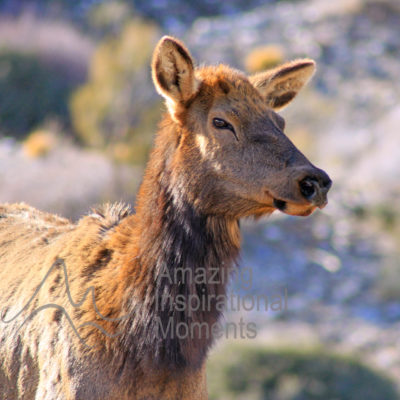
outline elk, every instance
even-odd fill
[[[235,266],[240,247],[239,219],[267,215],[276,210],[292,215],[305,216],[326,205],[331,181],[326,173],[312,165],[284,134],[284,119],[275,112],[288,104],[312,76],[316,65],[311,59],[300,59],[249,77],[225,65],[196,67],[188,50],[179,40],[166,36],[161,39],[153,54],[152,75],[156,90],[165,98],[167,109],[160,127],[137,198],[135,212],[122,204],[106,205],[73,223],[63,218],[38,211],[22,203],[0,206],[0,359],[0,395],[1,399],[92,400],[106,399],[165,400],[207,400],[205,364],[208,351],[213,342],[213,335],[193,334],[183,337],[165,329],[169,322],[210,327],[217,322],[221,312],[214,300],[209,307],[190,313],[184,308],[176,308],[177,297],[225,295],[226,282],[184,280],[187,270],[195,276],[201,271],[208,277],[211,270],[229,273]],[[173,273],[180,279],[168,280],[167,273]]]

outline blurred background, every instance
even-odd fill
[[[280,311],[227,312],[225,322],[242,320],[257,323],[257,338],[250,340],[220,340],[210,359],[209,382],[211,399],[283,400],[324,399],[398,399],[400,383],[400,159],[400,2],[396,0],[245,0],[216,1],[154,0],[107,1],[103,0],[0,0],[0,202],[24,201],[44,210],[57,213],[75,220],[93,205],[107,201],[122,200],[133,203],[161,113],[164,108],[151,83],[149,62],[154,45],[163,34],[171,34],[183,39],[199,63],[227,63],[251,74],[297,57],[311,57],[317,61],[318,70],[312,82],[282,114],[287,120],[286,133],[314,163],[328,172],[334,181],[329,204],[324,210],[304,219],[275,214],[267,220],[244,222],[242,266],[253,269],[253,282],[245,294],[254,295],[287,291],[287,309]],[[244,294],[244,289],[233,284],[231,291]]]

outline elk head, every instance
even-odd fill
[[[327,195],[332,182],[326,173],[312,164],[295,146],[284,133],[285,121],[276,111],[286,106],[309,80],[315,69],[315,62],[309,59],[296,60],[271,70],[248,77],[241,72],[224,65],[195,68],[191,55],[182,43],[172,37],[163,37],[154,51],[152,66],[153,79],[157,90],[165,99],[170,116],[170,123],[174,125],[175,146],[166,167],[170,169],[174,190],[178,191],[200,211],[207,214],[231,216],[237,218],[250,215],[257,216],[270,213],[277,209],[288,214],[305,216],[313,212],[317,207],[322,208],[327,204]]]

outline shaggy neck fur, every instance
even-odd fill
[[[147,169],[139,194],[136,214],[134,218],[136,246],[131,253],[135,254],[133,271],[135,292],[126,302],[125,307],[129,314],[129,319],[123,322],[123,331],[127,333],[123,340],[130,352],[135,363],[149,363],[153,366],[163,368],[199,367],[203,362],[209,348],[213,341],[212,326],[217,322],[221,312],[221,299],[225,296],[227,280],[230,270],[238,255],[240,242],[238,221],[220,216],[205,215],[197,211],[187,198],[183,184],[179,190],[171,184],[172,180],[169,164],[179,141],[177,133],[169,123],[170,132],[163,132],[163,136],[158,139]],[[198,310],[190,311],[189,304],[199,298],[203,302]],[[163,154],[162,163],[158,157]]]

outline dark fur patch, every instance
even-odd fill
[[[60,322],[62,315],[62,314],[61,310],[55,310],[53,314],[53,321],[58,323],[59,322]]]
[[[178,90],[180,94],[181,92],[180,81],[180,77],[178,68],[176,62],[175,58],[173,61],[174,67],[174,71],[173,84]]]
[[[92,210],[92,216],[101,220],[101,233],[105,233],[110,230],[119,225],[122,220],[132,214],[131,206],[123,203],[114,203],[112,204],[108,203]]]
[[[166,79],[165,78],[163,74],[163,73],[158,71],[156,74],[157,79],[158,83],[163,90],[167,91],[169,90],[169,86]]]
[[[309,61],[305,61],[307,62],[297,63],[292,66],[289,66],[285,68],[282,69],[273,76],[274,80],[276,78],[284,77],[286,75],[297,71],[313,65],[313,63]]]
[[[222,91],[226,94],[228,94],[230,90],[229,84],[223,80],[219,80],[218,83],[219,86]]]
[[[278,107],[278,108],[286,104],[292,100],[296,95],[296,92],[292,91],[288,92],[287,92],[280,96],[274,98],[272,102],[272,106],[273,108]]]
[[[98,257],[95,263],[86,266],[82,271],[81,276],[85,278],[86,282],[92,279],[94,274],[98,271],[108,266],[108,264],[112,258],[113,252],[112,250],[108,249],[103,249],[103,250],[99,252]]]
[[[59,283],[61,279],[61,275],[59,271],[57,271],[57,273],[53,281],[53,285],[49,288],[49,291],[51,294],[54,293],[54,292],[58,286]]]
[[[193,62],[191,58],[184,48],[177,43],[174,42],[176,48],[178,52],[182,57],[189,65],[193,65]]]

